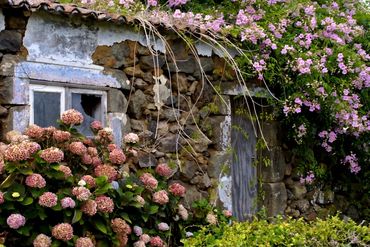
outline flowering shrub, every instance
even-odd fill
[[[127,135],[125,151],[113,144],[111,130],[102,128],[100,123],[93,122],[91,127],[96,136],[90,140],[77,132],[74,126],[80,124],[82,120],[80,113],[74,110],[69,110],[63,114],[60,129],[52,128],[42,128],[35,125],[29,126],[24,135],[13,133],[9,144],[1,143],[0,155],[1,175],[4,179],[0,186],[0,232],[7,232],[6,246],[17,246],[20,241],[26,245],[40,246],[44,247],[65,245],[86,246],[162,246],[178,243],[179,239],[186,236],[185,227],[199,222],[199,218],[189,216],[190,212],[179,202],[186,192],[185,187],[178,183],[168,183],[169,176],[174,173],[170,167],[164,163],[158,165],[157,169],[138,171],[137,175],[120,171],[120,167],[126,160],[132,157],[130,152],[125,153],[139,141],[138,135],[132,133]],[[54,138],[61,133],[69,138]],[[87,159],[96,160],[96,162],[86,162]]]

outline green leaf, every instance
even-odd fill
[[[31,168],[29,167],[21,167],[23,168],[19,168],[18,170],[21,174],[25,175],[29,175],[33,174],[33,172]]]
[[[106,234],[108,233],[108,230],[105,223],[100,220],[95,220],[94,223],[95,223],[95,227],[103,233]]]
[[[82,218],[82,211],[80,210],[76,210],[75,209],[74,214],[72,221],[72,225],[73,224],[77,222],[81,220],[80,219]]]
[[[0,188],[1,189],[7,188],[11,186],[15,180],[17,175],[13,173],[11,174],[1,183]]]
[[[32,204],[34,200],[33,199],[32,197],[26,197],[21,203],[21,204],[26,206]]]
[[[145,221],[143,222],[147,222],[149,217],[149,214],[143,214],[141,215],[143,220]]]
[[[132,223],[132,222],[129,217],[127,213],[121,213],[120,216],[126,221],[130,223]]]
[[[150,206],[148,214],[149,213],[150,214],[154,214],[158,212],[159,206],[155,205],[151,206]]]
[[[99,195],[104,194],[110,190],[111,188],[112,190],[112,186],[109,182],[108,184],[106,184],[102,187],[95,190],[94,193],[95,195]]]
[[[106,176],[100,176],[95,179],[95,180],[98,187],[102,187],[106,184],[108,183],[108,177]]]

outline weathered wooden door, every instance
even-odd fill
[[[257,212],[257,168],[254,162],[256,155],[255,147],[256,145],[256,137],[253,130],[252,121],[247,108],[247,103],[243,97],[241,97],[232,101],[232,129],[231,138],[233,155],[232,160],[232,194],[233,214],[238,220],[243,221],[248,219]]]

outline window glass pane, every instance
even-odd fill
[[[97,120],[102,121],[102,95],[89,94],[81,93],[72,93],[72,107],[82,113],[84,117],[84,121],[83,124],[78,127],[78,130],[82,133],[87,136],[92,136],[93,134],[90,129],[90,125],[92,121]]]
[[[60,93],[56,92],[40,92],[34,91],[33,94],[34,98],[33,103],[34,123],[42,127],[56,126],[58,125],[56,121],[60,118]]]

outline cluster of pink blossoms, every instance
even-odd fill
[[[6,160],[14,162],[27,160],[28,159],[39,150],[41,149],[40,145],[38,143],[34,142],[25,141],[17,144],[12,144],[8,145],[4,153],[4,157]]]
[[[53,147],[43,150],[40,154],[40,157],[46,161],[46,162],[51,163],[57,163],[61,162],[64,158],[64,154],[63,151],[57,148]]]
[[[87,151],[87,149],[85,145],[81,142],[73,142],[69,144],[69,151],[74,154],[81,156],[83,156]]]
[[[47,247],[51,246],[52,242],[51,238],[48,236],[44,234],[40,234],[38,235],[37,235],[33,242],[33,246],[36,247]]]
[[[53,134],[53,139],[58,143],[60,143],[68,141],[70,139],[71,135],[70,133],[66,131],[56,130]]]
[[[75,197],[76,195],[77,200],[81,201],[85,201],[88,200],[91,195],[91,192],[86,188],[81,186],[79,187],[75,187],[72,189],[72,193]]]
[[[134,144],[138,142],[139,140],[139,136],[137,134],[133,133],[129,133],[125,135],[124,138],[124,142],[127,143]]]
[[[60,165],[59,167],[59,171],[63,172],[64,174],[64,178],[67,178],[72,176],[72,172],[70,168],[68,166],[64,165]]]
[[[156,237],[152,237],[150,241],[150,246],[155,247],[162,247],[164,246],[164,242],[163,241],[159,236],[154,236]]]
[[[157,165],[155,169],[155,172],[159,175],[164,177],[168,177],[171,176],[174,171],[165,163],[160,163],[162,164]]]
[[[44,129],[38,125],[32,124],[26,129],[25,134],[25,135],[29,136],[29,137],[37,140],[41,140],[44,134]]]
[[[91,239],[87,237],[81,237],[76,240],[75,247],[93,247],[95,246]]]
[[[105,196],[98,196],[95,200],[95,201],[97,205],[97,210],[103,213],[112,213],[114,209],[114,204],[113,200],[109,197]]]
[[[169,200],[167,192],[165,190],[161,190],[159,191],[154,193],[153,196],[153,202],[157,203],[161,205],[167,204]]]
[[[46,182],[45,179],[39,174],[35,173],[26,177],[26,178],[25,182],[27,186],[34,188],[44,188],[46,186]]]
[[[52,236],[58,240],[67,241],[71,240],[73,237],[73,228],[70,224],[66,223],[62,223],[57,225],[52,228]]]
[[[96,177],[102,176],[106,176],[107,177],[109,182],[111,182],[114,180],[116,180],[118,173],[114,167],[110,165],[99,165],[95,167],[94,172],[94,173]]]
[[[346,156],[342,161],[342,164],[351,166],[350,167],[350,171],[355,174],[357,174],[361,169],[360,165],[358,164],[358,160],[356,156],[356,154],[351,153],[351,154]]]
[[[184,196],[186,192],[186,188],[180,184],[178,183],[174,183],[169,186],[169,190],[173,195],[182,197]]]
[[[57,195],[51,192],[45,192],[39,197],[39,201],[38,202],[40,206],[47,207],[53,207],[57,205],[57,201],[58,201]]]
[[[97,204],[94,200],[88,199],[90,200],[85,201],[81,207],[81,211],[89,216],[94,216],[97,212]]]
[[[144,174],[140,176],[139,180],[143,183],[145,187],[152,190],[157,188],[158,184],[158,181],[149,173],[144,173]]]
[[[25,217],[23,215],[19,214],[11,214],[7,219],[7,223],[9,227],[13,229],[17,229],[25,225],[26,221]]]
[[[300,179],[300,183],[303,184],[309,184],[309,185],[313,183],[315,179],[315,176],[313,171],[309,171],[306,176],[307,177],[301,177]]]
[[[109,153],[109,160],[114,164],[123,164],[125,162],[126,158],[126,157],[122,150],[118,148],[114,149]]]
[[[111,220],[111,226],[113,231],[118,234],[127,235],[131,234],[132,231],[130,226],[126,223],[126,221],[120,218],[115,218]]]
[[[74,208],[76,205],[75,201],[70,197],[66,197],[62,199],[61,200],[61,205],[63,209],[70,208]]]
[[[83,121],[83,115],[79,112],[73,109],[71,109],[62,113],[61,119],[62,123],[66,124],[67,125],[80,125]]]

